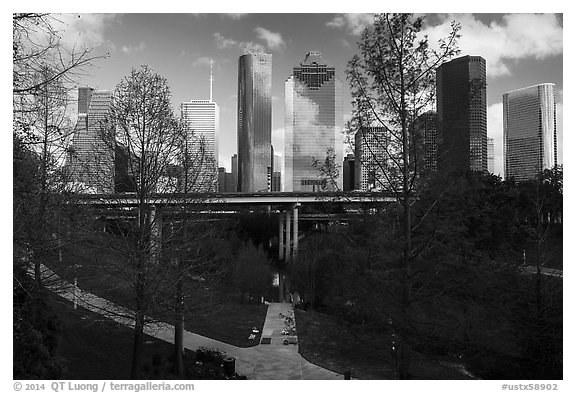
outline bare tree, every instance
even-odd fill
[[[355,55],[348,64],[347,77],[352,90],[353,104],[353,116],[350,126],[356,131],[380,126],[387,140],[382,142],[385,152],[384,157],[374,157],[384,177],[383,188],[394,193],[400,206],[398,214],[398,238],[389,238],[401,252],[401,270],[400,279],[402,291],[396,326],[402,327],[410,324],[410,312],[415,293],[415,273],[413,265],[423,245],[413,243],[413,235],[420,222],[413,222],[414,216],[413,207],[424,184],[419,177],[422,161],[417,153],[417,140],[415,127],[418,117],[431,108],[435,95],[435,70],[442,63],[457,53],[456,43],[459,36],[460,26],[453,21],[449,35],[439,42],[439,51],[429,47],[427,38],[420,35],[423,17],[416,18],[409,14],[382,14],[376,16],[372,27],[365,30],[359,43],[360,55]],[[408,378],[410,363],[409,351],[401,346],[399,364],[400,378]]]

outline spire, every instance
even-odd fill
[[[212,68],[212,64],[213,62],[211,58],[210,63],[210,102],[212,102],[213,96],[213,79]]]

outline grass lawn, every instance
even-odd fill
[[[82,289],[130,309],[134,308],[134,297],[130,280],[121,269],[122,265],[117,262],[118,256],[113,254],[105,247],[101,247],[97,243],[86,240],[79,244],[70,245],[64,247],[61,264],[55,256],[47,265],[63,278],[73,283],[75,271],[78,279],[78,286]],[[185,325],[187,330],[230,344],[242,347],[256,346],[259,342],[260,334],[254,339],[248,340],[254,326],[262,331],[267,309],[266,305],[246,304],[240,304],[239,294],[231,288],[223,288],[217,295],[217,306],[212,310],[208,310],[188,313],[185,317]],[[170,314],[165,313],[152,316],[168,323],[173,322]],[[110,242],[119,240],[110,235]],[[74,264],[81,265],[74,269]]]
[[[394,379],[394,358],[391,348],[391,335],[384,332],[374,332],[367,330],[363,332],[360,326],[341,321],[332,316],[316,312],[296,310],[295,314],[300,353],[305,359],[330,370],[343,374],[347,371],[351,371],[351,377],[359,379]],[[469,379],[454,368],[437,361],[425,358],[413,352],[411,372],[414,379]]]
[[[50,295],[54,298],[51,303],[61,323],[60,329],[61,335],[59,353],[63,359],[65,369],[62,379],[128,379],[130,373],[133,338],[133,330],[80,307],[74,311],[71,303],[55,295]],[[173,351],[173,345],[150,336],[146,336],[143,357],[143,365],[150,364],[155,354],[167,356]]]
[[[55,295],[51,295],[51,306],[57,314],[60,322],[60,331],[59,354],[63,361],[64,369],[62,379],[80,380],[126,379],[130,377],[131,360],[133,344],[133,330],[80,307],[74,311],[71,303]],[[144,345],[142,357],[142,371],[140,379],[171,379],[175,377],[172,373],[173,367],[171,360],[174,349],[174,345],[147,335],[144,339]],[[192,352],[187,350],[184,362],[186,375],[183,379],[224,379],[223,368],[207,359],[203,359],[203,365],[197,365],[196,360],[201,360]]]

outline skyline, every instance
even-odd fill
[[[88,71],[89,75],[79,85],[111,90],[133,68],[145,63],[168,79],[173,94],[172,103],[175,110],[185,101],[209,98],[210,59],[214,60],[214,100],[221,109],[220,128],[219,165],[230,171],[230,158],[236,151],[237,63],[243,49],[262,50],[272,54],[272,141],[276,152],[284,151],[284,83],[306,53],[316,50],[322,53],[327,62],[336,68],[336,74],[343,83],[344,122],[348,119],[351,109],[349,88],[344,76],[346,63],[356,51],[355,44],[363,27],[369,23],[370,16],[366,14],[84,14],[69,14],[62,18],[68,30],[64,37],[67,42],[84,43],[93,47],[95,53],[110,53],[110,58],[101,61]],[[502,98],[504,93],[541,83],[555,83],[557,92],[558,136],[558,162],[563,164],[563,77],[562,72],[563,50],[563,15],[545,14],[428,14],[422,32],[428,34],[430,43],[436,42],[453,19],[462,24],[461,55],[483,56],[487,63],[487,94],[488,136],[495,138],[495,172],[503,175],[503,123]]]

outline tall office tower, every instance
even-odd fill
[[[209,84],[209,100],[193,100],[181,103],[181,118],[186,135],[182,146],[188,158],[188,176],[184,179],[189,183],[183,185],[187,192],[214,192],[218,190],[218,167],[219,107],[213,100],[213,84],[212,63],[211,61]]]
[[[419,154],[421,154],[421,163],[418,164],[420,173],[428,173],[437,171],[438,147],[438,134],[436,120],[437,119],[436,112],[432,111],[428,111],[418,116],[418,117],[415,123],[415,130],[418,134]]]
[[[442,64],[436,71],[437,108],[439,133],[441,142],[439,149],[438,169],[444,171],[461,171],[468,170],[487,171],[487,118],[486,95],[486,60],[479,56],[464,56]]]
[[[283,191],[313,191],[342,189],[343,141],[342,85],[335,74],[335,68],[327,65],[319,52],[309,52],[299,66],[293,68],[293,74],[285,81],[285,142]],[[313,166],[315,160],[324,163],[328,155],[333,156],[331,174],[327,176],[322,175],[320,169]]]
[[[363,191],[382,190],[386,190],[389,186],[392,174],[389,168],[393,167],[390,156],[386,153],[390,145],[390,137],[384,127],[379,126],[377,127],[367,127],[359,129],[355,135],[355,185],[353,189]]]
[[[271,134],[272,118],[271,105],[272,67],[272,55],[264,53],[249,53],[243,55],[239,58],[238,75],[238,121],[237,125],[238,135],[238,191],[245,192],[263,192],[270,191],[269,183],[272,175],[271,146]]]
[[[71,151],[68,158],[68,166],[71,177],[77,184],[83,192],[102,193],[110,193],[114,192],[115,178],[115,132],[109,118],[113,98],[111,90],[96,90],[89,88],[79,88],[78,99],[78,117],[74,133]]]
[[[273,169],[272,178],[271,191],[276,192],[281,191],[282,167],[282,156],[273,152],[273,163],[272,167]]]
[[[186,133],[186,139],[183,144],[183,148],[188,152],[188,158],[190,160],[188,174],[188,191],[197,192],[211,192],[217,190],[218,152],[219,118],[219,108],[217,104],[210,100],[193,100],[181,103],[181,117]]]
[[[272,177],[272,186],[271,191],[276,192],[280,192],[281,190],[281,184],[282,176],[280,171],[274,171]]]
[[[231,172],[234,183],[233,187],[232,192],[237,192],[238,190],[238,156],[239,155],[235,154],[231,157]]]
[[[350,191],[354,190],[355,186],[355,158],[354,154],[349,154],[344,158],[343,169],[343,191]]]
[[[219,167],[218,170],[218,191],[219,193],[226,192],[225,190],[226,188],[226,174],[225,167]]]
[[[514,178],[519,181],[535,178],[542,170],[554,167],[557,163],[557,143],[555,87],[554,83],[545,83],[508,92],[503,95],[504,145],[505,178]]]
[[[487,137],[487,164],[488,172],[492,174],[493,174],[495,170],[494,166],[495,152],[494,138]]]

